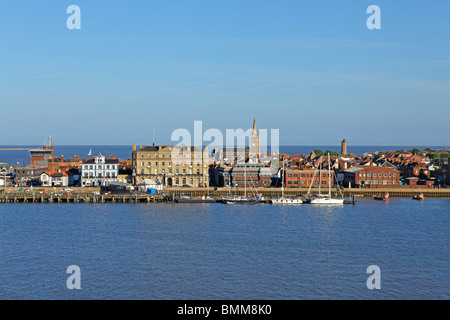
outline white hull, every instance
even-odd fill
[[[321,198],[317,199],[311,200],[310,204],[316,204],[333,205],[337,205],[342,204],[344,203],[344,199],[340,199],[324,198]]]
[[[294,205],[303,204],[303,201],[299,199],[281,198],[277,198],[279,199],[273,199],[271,200],[272,204],[290,205]]]

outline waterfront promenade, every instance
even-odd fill
[[[18,191],[22,188],[9,188],[0,192],[0,203],[139,203],[172,202],[182,194],[189,196],[193,199],[204,196],[215,197],[219,199],[228,195],[244,195],[245,192],[244,188],[232,188],[231,191],[227,188],[166,188],[163,195],[154,195],[142,193],[130,194],[100,194],[100,188],[71,188],[70,192],[63,191],[62,188],[46,188],[22,189],[24,191]],[[361,189],[352,188],[342,190],[343,197],[370,197],[381,193],[388,192],[391,197],[411,197],[420,193],[424,194],[425,198],[443,198],[450,197],[450,189],[391,188]],[[257,192],[259,194],[263,195],[267,200],[281,196],[281,189],[265,188],[259,188],[251,190],[247,190],[247,195]],[[284,190],[284,195],[290,197],[306,195],[309,190],[306,188],[293,188]],[[318,193],[318,189],[312,189],[310,194],[314,195]],[[337,190],[332,190],[333,195],[340,192]]]

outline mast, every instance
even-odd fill
[[[246,199],[246,164],[244,161],[244,196]]]
[[[307,194],[308,198],[310,196],[310,192],[314,182],[318,167],[316,167],[313,175],[313,178],[310,184]],[[321,158],[321,156],[319,160],[320,162]]]
[[[321,195],[321,173],[322,165],[321,156],[319,160],[320,161],[319,166],[319,190],[318,195]]]
[[[282,174],[282,188],[281,186],[282,192],[282,198],[284,198],[284,181],[285,177],[284,162],[284,157],[282,160],[283,162],[283,164],[282,169],[283,167]]]
[[[329,197],[331,200],[331,185],[330,170],[330,155],[328,152],[328,176],[329,192]]]

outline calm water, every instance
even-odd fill
[[[422,203],[408,199],[393,199],[387,203],[362,198],[356,206],[348,205],[340,207],[250,205],[190,204],[0,204],[0,299],[294,299],[450,299],[449,261],[450,199],[428,199]],[[366,268],[374,263],[381,268],[381,290],[368,290]],[[75,264],[81,268],[81,290],[68,290],[66,268]]]

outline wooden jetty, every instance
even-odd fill
[[[22,195],[14,194],[0,194],[0,203],[151,203],[169,201],[168,197],[164,195],[149,195],[145,194],[141,195],[65,195],[42,195],[38,194],[34,195],[30,194],[20,194]]]

